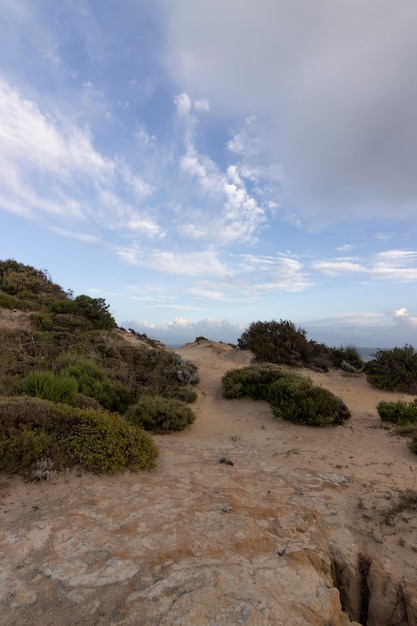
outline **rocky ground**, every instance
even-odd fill
[[[220,378],[227,369],[244,365],[251,357],[222,344],[201,341],[176,351],[199,366],[201,378],[196,421],[185,433],[155,437],[161,453],[157,468],[150,472],[99,477],[75,469],[45,482],[32,483],[3,475],[0,479],[0,623],[8,626],[89,625],[155,626],[311,625],[346,626],[359,623],[375,626],[417,625],[417,512],[407,509],[391,515],[399,493],[416,487],[417,457],[409,451],[405,440],[382,428],[375,408],[379,399],[397,399],[398,395],[371,389],[362,375],[308,373],[316,381],[343,398],[353,413],[350,422],[342,427],[312,428],[297,426],[274,418],[268,404],[247,399],[226,402],[220,395]]]

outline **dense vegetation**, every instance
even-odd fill
[[[307,334],[304,329],[298,328],[291,322],[287,320],[274,321],[254,322],[246,329],[238,340],[238,348],[251,350],[259,362],[267,362],[293,366],[303,366],[327,372],[330,367],[339,367],[343,362],[347,362],[355,369],[363,368],[363,362],[358,352],[354,347],[340,348],[330,348],[325,345],[307,339]]]
[[[43,461],[47,460],[46,466],[50,472],[77,463],[90,470],[99,472],[116,473],[125,467],[135,470],[153,468],[157,454],[157,449],[151,437],[141,429],[133,427],[118,414],[94,409],[79,409],[63,404],[24,396],[0,398],[0,469],[23,473],[31,471],[32,477]]]
[[[350,417],[350,413],[343,401],[326,389],[313,385],[310,379],[273,365],[252,365],[241,369],[228,371],[222,379],[222,393],[225,398],[238,398],[247,396],[268,401],[275,415],[295,423],[316,426],[328,424],[341,424]]]
[[[125,333],[120,332],[106,302],[102,299],[67,292],[52,281],[47,272],[9,260],[0,262],[0,313],[14,322],[0,325],[0,470],[17,471],[39,476],[41,466],[50,472],[76,462],[93,471],[115,472],[124,467],[135,469],[152,467],[158,453],[149,433],[167,433],[185,428],[194,421],[195,415],[186,403],[194,401],[198,395],[191,386],[199,382],[197,367],[144,336],[131,331],[133,341],[127,341]],[[313,425],[340,424],[351,416],[344,402],[325,389],[313,385],[309,379],[294,374],[294,366],[303,366],[323,371],[333,367],[348,367],[347,371],[365,371],[370,384],[382,389],[417,392],[417,354],[412,346],[377,351],[374,360],[364,365],[355,347],[331,348],[307,339],[306,331],[285,320],[252,323],[238,341],[239,348],[252,350],[259,364],[226,373],[222,381],[223,396],[227,398],[250,397],[269,401],[275,415],[294,422]],[[416,402],[379,403],[377,408],[381,418],[413,437],[411,447],[417,453],[417,433]],[[291,370],[284,370],[282,366],[291,366]]]
[[[83,295],[75,297],[51,281],[47,272],[9,260],[0,263],[0,306],[19,322],[0,326],[0,339],[2,350],[0,356],[0,438],[1,470],[30,472],[42,462],[49,467],[60,467],[76,462],[96,471],[115,472],[124,466],[138,469],[152,466],[156,457],[155,446],[143,426],[155,432],[167,432],[185,427],[196,417],[185,403],[196,400],[196,394],[191,385],[199,381],[197,367],[142,335],[136,341],[127,341],[124,334],[120,332],[104,300]],[[9,430],[18,412],[31,413],[38,417],[31,422],[26,420],[24,428]],[[167,414],[173,407],[171,428],[166,414],[163,426],[157,424],[154,405],[164,406]],[[135,415],[141,417],[127,422],[126,417],[130,407]],[[157,425],[150,429],[151,421]]]
[[[377,388],[382,389],[412,393],[417,393],[417,353],[411,345],[406,345],[402,348],[396,348],[388,350],[377,350],[372,361],[366,364],[365,370],[368,382]]]

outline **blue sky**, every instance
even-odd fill
[[[417,6],[414,1],[254,0],[0,0],[0,256],[48,270],[53,280],[74,293],[106,298],[118,324],[177,345],[203,334],[213,339],[235,341],[252,320],[288,319],[307,330],[309,338],[335,345],[390,347],[407,343],[417,346],[417,82]]]

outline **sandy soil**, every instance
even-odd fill
[[[347,488],[338,492],[338,504],[346,526],[356,535],[366,550],[379,557],[389,557],[397,573],[415,578],[417,571],[417,512],[396,516],[393,527],[385,523],[386,514],[397,500],[398,493],[406,489],[417,489],[417,456],[409,450],[406,438],[396,436],[392,429],[384,429],[375,407],[382,400],[395,401],[399,399],[411,401],[415,396],[378,390],[370,386],[364,374],[349,374],[339,370],[323,373],[303,371],[315,384],[325,387],[344,400],[353,416],[344,426],[317,428],[297,425],[275,418],[267,403],[249,399],[225,400],[221,397],[219,380],[226,371],[250,360],[250,355],[233,350],[223,344],[208,343],[188,344],[178,351],[184,357],[198,364],[202,380],[202,390],[195,408],[199,417],[189,432],[176,437],[226,445],[233,459],[233,442],[255,449],[266,459],[275,461],[278,467],[288,473],[307,472],[320,476],[330,473],[345,476]]]
[[[87,591],[104,571],[99,559],[106,562],[106,581],[127,584],[130,574],[138,576],[129,548],[129,537],[142,531],[141,559],[150,568],[197,557],[203,551],[207,560],[215,559],[220,541],[230,541],[225,514],[216,520],[216,544],[210,544],[193,530],[204,511],[209,525],[212,513],[242,512],[241,523],[248,525],[250,515],[261,528],[266,513],[284,504],[295,507],[297,493],[305,520],[309,504],[328,520],[322,528],[331,526],[333,539],[348,529],[364,552],[389,564],[390,570],[409,581],[417,580],[417,513],[405,511],[386,523],[386,515],[402,489],[416,488],[417,456],[409,451],[406,440],[381,427],[375,406],[382,399],[412,398],[370,388],[364,376],[334,371],[325,374],[307,372],[315,383],[328,388],[345,401],[353,415],[345,426],[318,428],[297,426],[274,417],[267,403],[245,399],[229,401],[221,398],[220,381],[226,370],[248,364],[251,355],[222,344],[203,341],[198,344],[189,344],[175,351],[198,365],[201,381],[198,387],[199,397],[194,407],[198,419],[187,431],[172,435],[155,437],[160,450],[159,466],[151,472],[105,477],[74,470],[43,483],[28,483],[16,477],[0,477],[0,544],[6,547],[9,567],[0,572],[1,604],[15,613],[0,613],[0,623],[33,624],[79,623],[130,624],[127,617],[116,619],[114,594],[99,600],[102,618],[89,621],[62,619],[63,604],[76,601],[67,594],[61,600],[61,614],[57,603],[58,589],[50,590],[55,600],[42,593],[41,575],[66,587],[77,584],[83,588],[86,602],[90,596]],[[246,557],[271,552],[270,539],[260,540],[255,544],[245,543]],[[286,545],[285,535],[277,529],[273,549],[283,549]],[[233,467],[218,463],[221,456],[232,460]],[[314,516],[309,521],[308,532],[314,536]],[[116,558],[123,559],[123,574],[120,569]],[[85,602],[80,591],[76,602]],[[129,603],[135,601],[130,588]],[[160,541],[152,542],[153,531]],[[45,620],[45,611],[49,611],[50,621]]]

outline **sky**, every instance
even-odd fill
[[[252,321],[288,320],[307,331],[308,338],[334,346],[391,347],[417,343],[417,4],[411,0],[190,0],[0,0],[0,260],[11,259],[48,271],[53,281],[77,295],[105,298],[119,326],[136,330],[173,346],[201,337],[234,343]]]

